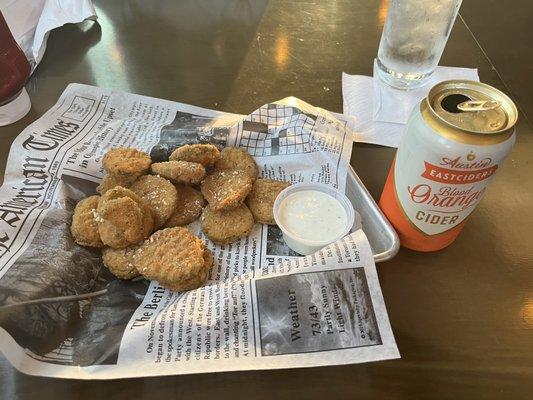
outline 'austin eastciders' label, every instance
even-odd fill
[[[468,217],[482,197],[492,177],[497,170],[501,160],[494,157],[495,151],[492,155],[478,154],[466,146],[456,145],[456,154],[437,154],[429,152],[417,155],[399,150],[397,154],[395,169],[395,187],[397,196],[403,210],[410,221],[425,234],[432,235],[441,233],[453,228]]]

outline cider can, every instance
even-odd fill
[[[443,81],[432,87],[427,96],[412,111],[385,184],[379,203],[382,210],[397,231],[403,246],[418,251],[434,251],[442,249],[452,243],[463,228],[468,218],[483,196],[489,184],[511,150],[515,140],[514,128],[517,118],[517,110],[510,98],[500,91],[484,83],[462,80]]]

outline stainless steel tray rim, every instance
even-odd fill
[[[386,261],[391,259],[398,253],[400,246],[399,238],[396,232],[368,191],[354,170],[351,165],[348,170],[346,186],[346,194],[354,207],[361,217],[362,228],[368,239],[373,252],[374,260],[376,263]]]

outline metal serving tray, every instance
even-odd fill
[[[399,239],[397,234],[376,203],[364,185],[350,165],[348,172],[346,186],[346,195],[353,204],[354,208],[360,215],[362,228],[367,237],[373,252],[375,262],[380,262],[388,260],[394,257],[399,250],[400,244]]]

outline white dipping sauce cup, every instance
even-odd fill
[[[354,225],[355,215],[354,209],[350,201],[345,194],[325,184],[313,183],[300,183],[292,185],[281,191],[274,202],[273,213],[276,223],[283,233],[283,237],[287,245],[294,251],[302,255],[310,255],[331,243],[341,239],[348,234]],[[336,199],[346,211],[346,225],[341,234],[337,237],[327,241],[315,241],[309,240],[296,236],[287,229],[280,217],[280,206],[284,199],[291,194],[301,191],[312,191],[310,190],[324,193]]]

